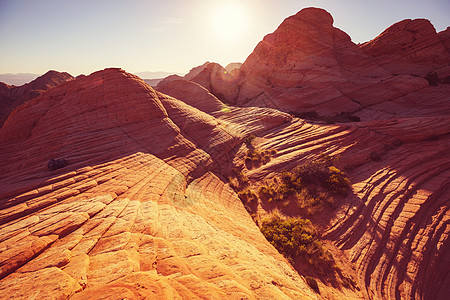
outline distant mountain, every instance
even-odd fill
[[[160,71],[155,72],[151,72],[147,71],[148,72],[143,72],[133,73],[143,79],[161,79],[166,77],[170,75],[176,74],[181,76],[185,74],[181,73],[175,73]]]
[[[149,85],[153,87],[157,86],[158,83],[164,79],[162,78],[159,78],[155,79],[143,79],[145,83],[146,82]]]
[[[0,82],[0,127],[2,126],[8,117],[13,111],[17,107],[31,99],[35,98],[49,89],[57,86],[65,82],[72,80],[74,77],[65,72],[49,71],[48,72],[28,83],[21,86],[12,86]]]
[[[27,73],[22,73],[14,74],[10,73],[6,73],[4,74],[0,74],[0,81],[9,85],[21,86],[22,85],[30,82],[35,79],[39,76],[39,74]]]

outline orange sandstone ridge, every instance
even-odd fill
[[[333,18],[325,10],[308,8],[285,20],[275,32],[265,37],[245,62],[227,70],[216,63],[206,63],[183,77],[171,76],[160,82],[155,90],[139,78],[119,69],[108,69],[62,83],[14,109],[0,131],[0,298],[33,299],[205,299],[445,299],[449,293],[449,236],[450,136],[450,85],[443,84],[449,64],[448,30],[438,34],[423,19],[397,23],[371,42],[358,46],[343,32],[333,26]],[[252,207],[242,202],[227,180],[237,168],[248,178],[249,189],[256,191],[265,181],[304,163],[326,156],[335,160],[338,167],[348,171],[354,191],[318,216],[311,216],[340,267],[337,282],[317,275],[320,294],[306,284],[305,276],[315,273],[297,262],[290,263],[263,237],[256,223],[270,211],[270,205],[260,199]],[[277,150],[270,161],[253,168],[245,167],[246,138],[255,135],[253,146],[262,151]],[[349,111],[354,116],[345,123],[327,124],[319,119],[309,121],[296,117],[311,111],[327,117]],[[67,165],[51,172],[46,165],[52,159],[63,159]],[[437,71],[439,83],[432,85],[424,78],[429,71]],[[302,213],[287,205],[283,212],[294,215]],[[398,57],[406,40],[409,55]]]

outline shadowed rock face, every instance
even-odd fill
[[[0,82],[0,127],[2,126],[10,114],[14,109],[27,101],[36,97],[43,93],[47,90],[68,81],[72,80],[73,78],[69,73],[62,73],[55,71],[50,71],[27,84],[18,87],[6,85]]]

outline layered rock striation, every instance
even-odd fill
[[[446,82],[449,66],[448,30],[438,33],[427,19],[405,20],[393,25],[372,41],[356,46],[345,33],[334,27],[332,18],[325,10],[308,8],[285,20],[275,32],[265,37],[239,69],[237,105],[244,107],[267,107],[301,116],[307,116],[314,112],[329,117],[344,112],[351,112],[361,121],[326,126],[322,121],[306,122],[298,118],[273,130],[260,132],[256,143],[261,151],[278,150],[271,161],[258,167],[247,169],[243,161],[247,148],[240,148],[234,159],[234,164],[241,167],[250,181],[250,190],[257,191],[264,180],[277,177],[284,170],[291,170],[304,162],[330,157],[341,167],[348,170],[353,184],[354,194],[343,199],[340,208],[312,218],[323,226],[326,238],[343,251],[334,254],[345,257],[355,271],[353,275],[361,291],[361,295],[342,292],[339,296],[328,287],[323,287],[325,297],[358,297],[372,299],[445,299],[448,292],[448,233],[449,207],[446,195],[449,184],[448,147],[449,143],[450,87]],[[194,98],[210,104],[210,114],[221,106],[206,90],[200,98],[198,86],[185,80],[158,87],[165,93],[192,103]],[[274,205],[259,201],[250,211],[263,217]],[[427,78],[430,71],[437,73],[436,86]],[[198,83],[209,89],[207,81]]]
[[[228,153],[239,140],[241,129],[233,129],[232,121],[220,121],[178,100],[156,92],[137,77],[117,69],[108,69],[75,80],[53,89],[16,109],[0,131],[1,178],[0,254],[0,296],[5,297],[46,299],[53,298],[95,299],[101,298],[156,298],[162,299],[201,298],[316,298],[314,293],[288,263],[263,237],[234,192],[214,170],[215,160]],[[68,165],[55,171],[47,169],[47,160],[60,157],[68,161]],[[267,129],[277,125],[263,122],[263,128]],[[287,120],[279,117],[278,124]]]
[[[308,8],[285,20],[275,32],[265,37],[241,67],[230,71],[212,62],[196,68],[184,77],[172,76],[160,82],[156,91],[137,77],[119,69],[108,69],[74,79],[51,89],[15,109],[0,130],[0,297],[47,299],[52,298],[95,299],[102,298],[215,299],[233,298],[258,299],[445,299],[449,293],[449,193],[450,85],[439,82],[436,87],[410,71],[433,67],[441,74],[447,69],[448,30],[437,34],[427,20],[408,20],[395,24],[374,40],[358,47],[346,34],[334,27],[332,17],[325,10]],[[256,224],[276,207],[289,215],[306,217],[293,203],[274,204],[259,198],[252,203],[241,200],[228,182],[237,171],[246,181],[245,189],[256,192],[266,182],[309,161],[319,161],[325,158],[348,172],[352,183],[353,191],[320,213],[306,216],[316,223],[339,266],[341,281],[332,282],[318,276],[319,295],[308,286],[303,276],[309,275],[298,262],[292,262],[295,269],[263,237]],[[331,116],[345,111],[358,116],[345,123],[327,124],[321,120],[309,121],[295,116],[310,111]],[[251,149],[272,154],[268,161],[247,168],[245,157]],[[65,162],[56,169],[47,167],[52,160]],[[11,87],[0,86],[4,92]]]
[[[436,70],[450,65],[450,52],[447,44],[445,31],[438,34],[429,20],[423,19],[408,19],[399,22],[391,26],[374,39],[361,45],[360,48],[366,53],[376,59],[377,63],[394,74],[403,74],[421,76],[425,76],[428,72]]]

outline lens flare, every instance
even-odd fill
[[[227,42],[237,41],[242,36],[246,29],[247,23],[246,15],[244,11],[244,7],[238,2],[232,2],[228,1],[216,6],[214,11],[212,14],[212,26],[214,33],[218,38]]]

